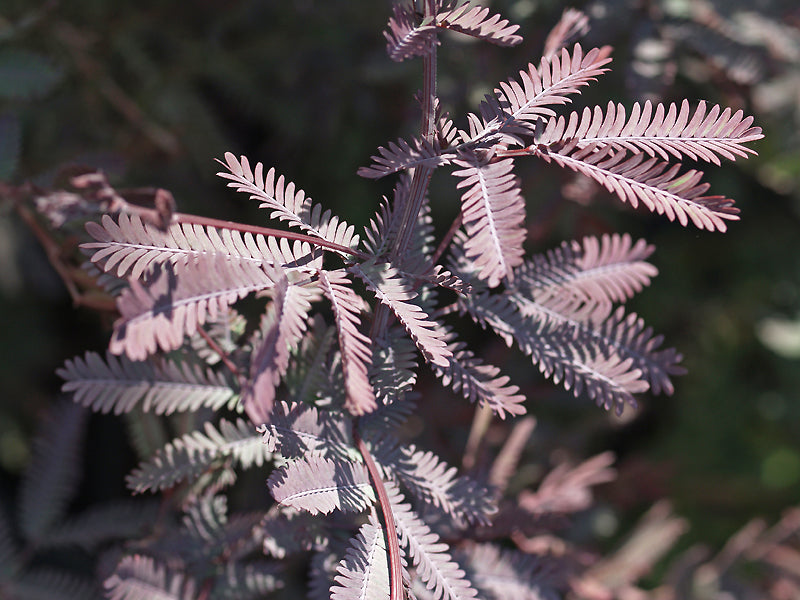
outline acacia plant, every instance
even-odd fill
[[[419,402],[437,402],[414,392],[419,369],[426,368],[467,400],[503,419],[527,413],[526,398],[501,369],[483,360],[459,336],[459,321],[470,319],[524,353],[552,381],[617,413],[644,391],[671,394],[682,357],[624,306],[657,272],[647,261],[654,247],[619,233],[566,242],[542,254],[526,256],[526,202],[514,166],[520,160],[542,160],[590,177],[623,201],[700,229],[722,231],[739,215],[732,199],[709,194],[701,170],[683,168],[682,161],[711,162],[748,156],[762,132],[742,112],[704,104],[615,104],[557,113],[610,68],[611,47],[585,49],[571,41],[589,27],[586,15],[568,9],[546,40],[543,58],[496,86],[475,111],[454,122],[437,99],[437,50],[442,32],[451,31],[505,47],[521,43],[518,26],[470,1],[427,0],[396,5],[385,33],[390,59],[422,61],[420,136],[386,144],[358,174],[367,179],[397,176],[392,197],[382,199],[363,235],[272,168],[226,152],[219,175],[235,190],[260,203],[275,229],[174,212],[170,194],[160,189],[151,208],[142,208],[96,173],[84,173],[71,180],[79,194],[42,194],[40,206],[54,221],[78,213],[82,203],[108,211],[98,222],[87,222],[89,269],[115,297],[119,314],[106,357],[93,353],[68,361],[59,372],[75,401],[96,411],[130,414],[143,453],[166,431],[157,416],[186,412],[185,432],[145,458],[126,480],[133,492],[159,492],[184,514],[181,523],[160,523],[152,535],[130,544],[105,583],[108,598],[256,598],[285,584],[281,574],[300,555],[309,556],[310,597],[361,598],[550,598],[565,592],[580,564],[501,544],[515,530],[547,526],[544,516],[584,508],[587,487],[610,478],[610,458],[604,454],[571,471],[558,470],[545,479],[538,492],[503,500],[505,485],[530,431],[531,419],[522,419],[486,477],[459,474],[442,459],[399,433]],[[227,492],[242,469],[269,470],[267,485],[275,502],[253,513],[228,515]],[[427,193],[433,171],[449,167],[461,196],[460,215],[436,237],[430,206],[447,200]],[[246,295],[261,299],[241,307]]]

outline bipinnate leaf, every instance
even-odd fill
[[[121,316],[115,324],[110,346],[111,353],[125,354],[132,360],[141,360],[160,349],[166,352],[176,349],[183,344],[184,336],[194,334],[199,326],[225,312],[232,303],[252,293],[271,287],[275,283],[265,269],[257,265],[233,262],[218,258],[211,257],[205,260],[198,260],[177,273],[174,267],[165,263],[146,285],[132,279],[129,289],[124,290],[116,301]]]
[[[220,161],[229,171],[216,173],[220,177],[229,180],[228,186],[242,192],[250,194],[250,198],[261,202],[260,207],[272,210],[269,218],[276,218],[315,236],[334,244],[354,248],[358,245],[359,238],[354,232],[354,227],[332,215],[330,210],[323,211],[321,205],[315,205],[303,190],[297,189],[293,183],[286,181],[283,175],[277,176],[273,167],[264,175],[264,166],[259,161],[253,170],[247,158],[243,156],[238,160],[231,152],[225,152],[225,163]]]
[[[261,561],[235,562],[228,562],[225,566],[225,570],[217,576],[213,587],[215,596],[227,600],[253,600],[263,598],[285,587],[285,575],[276,563],[260,560]]]
[[[294,459],[309,455],[320,455],[333,459],[341,459],[360,460],[360,455],[355,448],[352,437],[352,424],[350,419],[340,411],[322,410],[306,404],[281,402],[276,405],[270,421],[257,429],[263,435],[263,441],[270,452],[278,452],[287,459]]]
[[[395,142],[391,142],[378,148],[378,154],[371,156],[372,164],[367,167],[360,167],[357,172],[361,177],[372,179],[378,179],[393,173],[420,167],[427,167],[432,168],[451,163],[457,155],[456,150],[443,147],[437,137],[433,143],[416,137],[409,142],[401,138]]]
[[[462,394],[468,400],[488,407],[502,419],[508,414],[517,415],[526,413],[523,404],[525,400],[518,387],[510,383],[510,377],[503,375],[498,367],[485,363],[467,348],[465,343],[454,339],[447,345],[453,355],[447,368],[433,367],[434,372],[442,379],[443,384]]]
[[[479,589],[482,598],[501,600],[556,600],[561,597],[554,584],[553,569],[544,559],[538,556],[508,549],[503,549],[493,543],[469,544],[456,555],[463,559],[463,563],[474,585]]]
[[[508,345],[516,342],[522,351],[529,356],[545,376],[562,385],[576,396],[583,393],[600,405],[620,413],[626,404],[637,405],[633,394],[646,391],[650,385],[642,377],[642,371],[634,366],[634,356],[622,357],[612,345],[602,343],[591,328],[584,330],[579,325],[580,321],[550,314],[535,316],[522,314],[510,298],[483,293],[471,295],[463,304],[476,321],[483,326],[489,325]]]
[[[41,541],[40,546],[49,548],[77,546],[89,552],[110,541],[130,539],[144,534],[150,530],[157,517],[158,508],[156,504],[139,502],[128,500],[91,507],[76,516],[68,518],[51,529]]]
[[[291,284],[284,273],[276,273],[273,277],[275,285],[272,289],[272,303],[263,315],[257,344],[251,356],[249,379],[242,392],[242,403],[245,411],[253,423],[260,424],[269,421],[275,400],[276,389],[287,370],[291,351],[300,341],[306,330],[312,302],[318,299],[319,293],[314,287]]]
[[[370,412],[376,408],[374,392],[368,377],[368,370],[372,360],[372,355],[369,338],[359,330],[360,324],[359,314],[364,308],[364,301],[352,288],[352,283],[344,270],[322,271],[318,273],[320,287],[331,304],[337,328],[346,395],[345,408],[355,415],[362,415]]]
[[[78,482],[79,467],[81,463],[79,453],[88,414],[83,408],[71,403],[62,403],[54,406],[45,418],[33,442],[32,460],[23,477],[19,497],[19,528],[24,539],[31,544],[36,544],[47,535],[48,530],[62,520]]]
[[[366,467],[361,463],[338,460],[334,461],[318,455],[312,455],[289,462],[273,472],[268,479],[267,484],[273,496],[280,504],[315,514],[328,514],[336,510],[348,512],[360,512],[375,502],[375,496]]]
[[[592,145],[581,149],[576,138],[557,149],[538,148],[533,151],[543,159],[571,169],[592,178],[623,201],[636,208],[640,202],[653,212],[665,215],[671,221],[677,220],[685,227],[690,221],[700,229],[725,232],[727,228],[726,220],[738,220],[739,209],[734,206],[734,201],[719,195],[710,196],[704,195],[711,185],[701,182],[703,172],[692,169],[681,174],[679,164],[672,165],[655,157],[649,159],[643,151],[629,155],[628,151],[608,146],[596,151]]]
[[[571,53],[565,48],[559,53],[542,59],[539,65],[529,64],[527,71],[520,71],[518,80],[512,79],[500,83],[493,96],[487,96],[480,108],[482,123],[476,118],[471,118],[471,140],[476,141],[500,133],[508,134],[531,133],[535,122],[544,117],[555,116],[552,105],[562,105],[572,100],[568,98],[608,69],[602,68],[610,62],[611,47],[595,48],[584,54],[580,44],[576,44]],[[510,141],[516,140],[511,136]]]
[[[330,599],[335,600],[365,600],[375,598],[387,598],[389,594],[389,572],[384,532],[378,524],[368,522],[361,526],[356,536],[352,539],[344,557],[338,564],[334,584],[330,589]]]
[[[195,582],[180,572],[176,572],[150,557],[137,554],[124,557],[117,566],[114,572],[104,583],[107,599],[112,600],[197,600],[197,587]]]
[[[543,57],[548,57],[554,55],[577,37],[586,34],[589,29],[589,17],[581,11],[573,8],[566,8],[558,22],[549,33],[545,41],[543,53]]]
[[[202,406],[217,410],[235,401],[237,395],[222,375],[196,364],[176,362],[168,359],[133,362],[125,356],[116,357],[108,352],[104,360],[98,353],[87,352],[83,358],[79,357],[66,361],[64,366],[56,372],[65,381],[61,391],[72,392],[74,401],[97,412],[120,414],[127,413],[137,408],[159,414],[196,410]]]
[[[695,161],[701,160],[721,165],[720,156],[733,161],[738,157],[747,157],[756,152],[745,145],[763,137],[761,128],[752,126],[753,116],[745,117],[741,110],[735,111],[715,105],[709,109],[702,100],[692,114],[688,100],[683,100],[679,111],[675,103],[654,105],[649,101],[634,104],[628,117],[623,105],[609,102],[605,111],[601,107],[585,108],[581,114],[573,112],[568,116],[550,117],[537,143],[547,146],[563,141],[575,140],[579,149],[591,147],[597,149],[608,147],[627,150],[632,153],[644,151],[651,157],[658,157],[664,160],[688,158]]]
[[[418,24],[415,23],[416,17],[412,3],[408,2],[403,2],[393,5],[393,13],[389,20],[387,29],[383,33],[387,43],[387,53],[393,61],[400,62],[418,56],[423,56],[431,51],[432,44],[438,44],[435,34],[436,28],[433,24],[433,19],[429,18],[424,20]]]
[[[515,271],[516,290],[512,296],[521,296],[544,304],[557,303],[578,314],[603,318],[610,313],[613,303],[623,303],[647,286],[658,270],[646,260],[654,249],[643,240],[639,240],[634,244],[629,234],[604,234],[601,238],[587,237],[580,241],[563,242],[559,247],[525,261]],[[525,304],[520,301],[520,311],[526,312]]]
[[[384,483],[392,509],[398,534],[402,545],[406,547],[418,575],[432,592],[434,600],[459,600],[477,597],[477,593],[458,564],[450,557],[448,545],[440,540],[439,536],[428,527],[411,508],[393,482],[388,481]]]
[[[464,246],[466,256],[473,261],[479,278],[487,280],[490,287],[496,287],[505,278],[513,279],[513,269],[521,264],[524,253],[523,244],[526,238],[525,221],[525,203],[520,191],[520,180],[512,173],[513,160],[509,158],[497,161],[483,162],[476,156],[468,160],[456,160],[456,164],[465,168],[455,171],[452,175],[463,178],[456,187],[466,189],[462,196],[462,211],[464,228],[467,234]]]
[[[143,222],[139,215],[128,215],[122,212],[115,221],[110,215],[104,215],[99,223],[87,222],[86,229],[95,241],[82,244],[81,249],[92,252],[91,261],[105,272],[111,272],[119,278],[139,279],[156,265],[167,262],[177,267],[183,267],[199,259],[207,260],[211,257],[223,257],[231,261],[244,262],[258,266],[268,264],[279,265],[286,270],[301,270],[312,271],[321,265],[321,254],[305,242],[296,241],[292,244],[285,238],[266,237],[260,234],[242,233],[236,230],[188,223],[173,223],[163,230],[148,222]]]
[[[553,469],[541,482],[536,492],[523,491],[518,498],[520,508],[534,514],[553,513],[568,513],[584,510],[590,506],[592,501],[591,487],[614,480],[617,474],[612,467],[615,458],[612,452],[605,452],[587,460],[576,466],[572,467],[566,464],[562,464]]]
[[[490,16],[490,9],[479,5],[473,0],[453,0],[444,3],[442,10],[437,13],[435,20],[436,27],[456,31],[501,46],[515,46],[522,42],[523,38],[515,32],[519,29],[519,25],[509,23],[508,19],[503,19],[498,13]]]
[[[395,269],[387,263],[373,261],[352,265],[349,269],[358,276],[383,304],[389,307],[407,331],[427,361],[439,366],[448,366],[451,354],[447,347],[443,333],[421,308],[413,302],[417,294]]]
[[[419,450],[413,445],[404,445],[400,450],[398,460],[386,464],[394,471],[398,478],[413,494],[416,499],[424,501],[443,512],[459,526],[463,528],[470,524],[479,524],[488,525],[493,514],[498,511],[489,490],[470,477],[457,474],[456,468],[449,465],[432,452]]]
[[[248,421],[240,419],[233,423],[222,419],[218,429],[210,423],[205,424],[204,432],[195,431],[172,441],[147,462],[143,463],[126,478],[127,486],[138,494],[148,490],[156,491],[169,488],[185,480],[191,481],[216,468],[222,468],[228,461],[245,469],[263,464],[273,456],[262,442],[261,436]]]
[[[4,598],[26,600],[85,600],[98,597],[95,582],[76,576],[73,572],[49,567],[32,567],[22,572],[12,579],[3,581],[2,586]]]

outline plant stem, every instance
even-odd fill
[[[389,600],[404,600],[402,573],[402,567],[398,535],[389,498],[379,472],[369,450],[358,432],[357,421],[353,424],[353,436],[355,444],[362,456],[372,481],[384,519],[388,554],[389,558],[390,588]]]
[[[428,188],[433,168],[421,166],[414,169],[408,195],[403,204],[403,215],[393,247],[389,253],[393,264],[400,265],[407,251],[417,225],[419,213],[422,207]],[[428,51],[423,57],[422,121],[421,137],[432,144],[436,131],[436,89],[437,67],[436,41],[433,37],[429,42],[430,46]],[[376,309],[372,328],[370,333],[373,340],[382,337],[388,327],[390,314],[386,305],[380,304]],[[425,0],[425,17],[433,17],[436,12],[436,0]]]

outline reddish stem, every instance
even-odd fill
[[[356,424],[354,422],[353,435],[356,446],[363,458],[373,484],[384,519],[389,559],[390,583],[390,600],[404,600],[401,558],[397,531],[389,498],[377,467],[365,443],[358,433]]]

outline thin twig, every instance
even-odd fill
[[[401,558],[397,531],[388,495],[376,465],[366,445],[358,433],[356,421],[354,422],[353,431],[353,437],[356,446],[363,458],[373,484],[384,519],[388,553],[389,557],[390,583],[390,600],[404,600]]]

